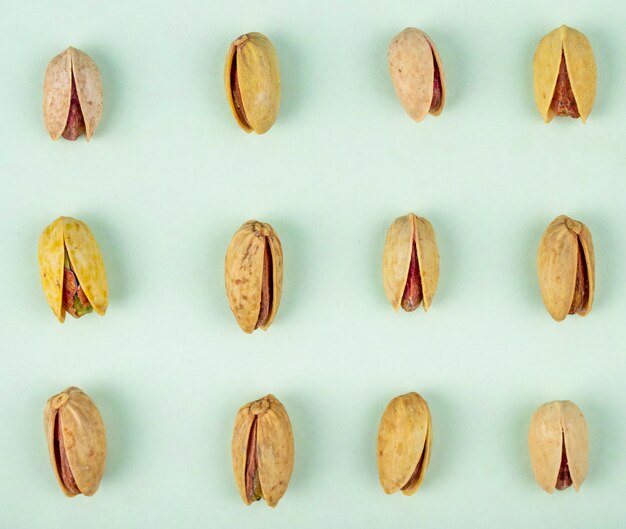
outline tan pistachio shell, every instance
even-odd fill
[[[430,411],[426,402],[419,394],[412,392],[393,398],[386,408],[382,417],[378,431],[377,458],[380,482],[385,493],[391,494],[401,490],[403,494],[409,496],[415,493],[421,485],[430,460],[432,437],[432,428]],[[415,470],[421,458],[422,464],[420,473],[410,487],[406,487]]]
[[[276,120],[279,111],[281,90],[280,83],[280,74],[278,58],[271,41],[264,34],[253,32],[241,36],[232,43],[227,53],[224,74],[226,96],[234,117],[241,128],[247,132],[255,131],[258,135],[268,131]],[[233,97],[233,80],[231,74],[234,65],[236,65],[238,83],[247,122],[239,113]]]
[[[555,115],[550,106],[553,98],[562,57],[564,53],[570,83],[582,122],[585,122],[592,109],[596,93],[596,66],[592,47],[584,34],[563,24],[542,38],[536,50],[533,61],[535,102],[540,113],[546,123],[550,122]]]
[[[90,398],[81,389],[74,387],[70,387],[48,399],[44,412],[44,426],[51,464],[59,485],[66,496],[75,496],[76,493],[66,488],[60,476],[55,450],[55,420],[58,413],[60,415],[63,435],[67,457],[74,479],[81,493],[87,496],[93,495],[97,490],[104,472],[106,456],[106,436],[104,424],[98,409]]]
[[[554,401],[543,405],[534,413],[531,421],[528,439],[529,450],[532,468],[537,482],[547,493],[552,493],[555,489],[561,464],[562,452],[562,444],[564,439],[570,475],[574,487],[578,491],[588,472],[588,460],[589,446],[587,424],[581,411],[572,401]]]
[[[539,283],[544,304],[551,316],[557,321],[561,321],[568,315],[576,287],[577,265],[579,246],[582,248],[588,275],[588,298],[583,308],[577,313],[581,316],[585,316],[590,312],[594,301],[595,281],[595,263],[594,248],[591,233],[583,223],[562,215],[552,222],[543,234],[539,247],[537,258],[537,266]]]
[[[254,331],[259,317],[260,310],[265,247],[267,241],[272,259],[272,303],[270,315],[266,323],[259,328],[267,330],[273,321],[279,306],[282,292],[283,266],[283,256],[281,243],[273,228],[268,224],[253,220],[243,224],[233,237],[227,249],[225,260],[225,286],[230,308],[243,332],[250,333]]]
[[[85,137],[88,142],[95,131],[102,114],[103,96],[102,83],[97,65],[89,56],[82,51],[75,48],[69,47],[51,60],[45,73],[43,105],[44,120],[51,138],[56,141],[62,134],[67,124],[71,101],[72,73],[75,79],[77,93],[85,123]]]
[[[383,255],[382,270],[384,290],[393,308],[397,311],[401,304],[411,261],[412,245],[415,240],[422,284],[423,296],[423,305],[425,312],[429,309],[437,287],[439,278],[439,254],[434,230],[430,222],[425,218],[410,214],[397,218],[391,225],[387,233]]]
[[[406,28],[392,39],[388,51],[388,59],[390,76],[397,95],[404,109],[411,118],[418,122],[422,121],[429,113],[435,116],[440,115],[444,108],[446,95],[445,78],[442,61],[434,44],[427,34],[417,28]],[[430,113],[430,109],[433,97],[433,83],[435,72],[435,61],[438,67],[441,84],[441,104]]]
[[[103,259],[96,241],[87,225],[81,221],[68,217],[60,217],[42,231],[39,241],[38,255],[41,283],[48,302],[60,322],[64,321],[66,312],[63,302],[63,292],[64,258],[66,249],[74,271],[88,300],[98,315],[104,315],[108,305],[108,289]]]
[[[286,409],[273,395],[269,394],[258,400],[248,403],[240,408],[235,419],[232,441],[232,463],[235,482],[242,499],[247,506],[251,504],[246,494],[246,465],[248,453],[248,443],[253,422],[257,419],[257,441],[258,475],[261,486],[263,498],[270,507],[275,507],[286,492],[292,472],[294,461],[294,440],[290,421]]]

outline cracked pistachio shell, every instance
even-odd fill
[[[44,84],[43,110],[45,123],[51,138],[56,141],[62,134],[66,126],[70,109],[72,86],[72,73],[75,80],[77,93],[85,124],[85,139],[89,141],[101,119],[103,99],[102,83],[97,65],[87,54],[73,47],[69,47],[51,60],[46,71]]]
[[[446,94],[445,79],[442,61],[432,40],[421,30],[414,28],[407,28],[392,39],[388,51],[388,59],[390,76],[397,95],[404,109],[411,118],[418,122],[422,121],[429,113],[435,116],[440,115],[444,108]],[[432,109],[436,69],[436,65],[439,75],[440,102]]]
[[[270,40],[261,33],[253,32],[241,36],[232,43],[227,54],[224,75],[226,96],[234,117],[241,128],[247,132],[255,131],[258,135],[268,131],[276,120],[279,111],[281,90],[280,85],[280,75],[278,57]]]
[[[382,417],[378,432],[378,447],[377,458],[380,482],[385,493],[390,494],[400,491],[405,495],[409,496],[415,493],[421,485],[430,460],[432,434],[431,415],[426,401],[414,391],[394,398],[387,406]]]
[[[595,260],[593,243],[591,233],[585,225],[562,214],[552,222],[543,234],[539,247],[537,259],[538,278],[544,305],[552,317],[557,321],[561,321],[569,314],[578,284],[579,267],[579,256],[586,272],[587,281],[585,286],[586,296],[577,314],[584,316],[590,312],[593,304],[595,287]]]
[[[60,322],[64,322],[66,311],[63,301],[64,258],[66,250],[74,271],[84,293],[97,314],[104,315],[108,304],[108,290],[104,264],[98,245],[87,225],[81,221],[68,217],[59,217],[43,231],[39,239],[38,255],[41,283],[49,305]]]
[[[573,486],[578,491],[588,472],[588,456],[589,448],[587,424],[581,411],[572,401],[554,401],[543,405],[534,413],[531,421],[528,439],[528,443],[531,463],[535,478],[541,487],[550,494],[555,490],[562,459],[563,443],[564,441],[569,471]]]
[[[410,214],[397,218],[391,225],[387,233],[383,256],[382,271],[384,290],[395,311],[401,306],[410,266],[413,244],[415,242],[417,253],[423,297],[423,305],[425,312],[429,309],[437,287],[439,276],[439,255],[434,230],[430,222],[425,218]]]
[[[91,399],[81,390],[75,387],[69,387],[62,392],[50,398],[47,402],[44,412],[44,426],[51,464],[59,485],[66,496],[75,496],[77,492],[70,490],[66,487],[60,474],[58,453],[59,444],[55,439],[55,428],[58,415],[62,427],[61,431],[64,441],[64,446],[68,464],[77,487],[81,493],[87,496],[93,495],[97,490],[104,472],[106,456],[106,437],[104,423],[97,408]]]
[[[596,66],[592,47],[584,34],[567,26],[563,25],[542,38],[536,50],[533,61],[534,79],[534,91],[537,108],[546,123],[550,122],[555,115],[551,108],[551,104],[554,94],[562,57],[564,55],[571,87],[581,119],[584,123],[591,112],[596,94]]]
[[[282,246],[278,237],[272,227],[266,223],[250,220],[243,224],[233,237],[227,249],[225,260],[225,287],[230,307],[240,328],[247,333],[251,333],[257,328],[267,330],[273,321],[279,306],[282,292],[283,266]],[[262,305],[269,303],[269,312],[264,322],[260,320]],[[264,283],[268,290],[269,300],[264,295]],[[269,263],[272,270],[266,269]]]
[[[273,395],[269,394],[258,400],[248,403],[240,408],[235,419],[232,441],[232,463],[235,482],[244,503],[249,506],[254,500],[249,499],[246,490],[246,472],[249,467],[248,458],[257,457],[256,471],[261,490],[261,496],[270,507],[275,507],[286,492],[294,464],[294,440],[290,421],[286,409]],[[249,448],[252,427],[256,420],[256,453]]]

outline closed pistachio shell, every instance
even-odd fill
[[[286,492],[292,472],[294,460],[294,441],[290,422],[286,409],[274,396],[270,394],[256,401],[251,402],[241,407],[235,419],[232,442],[232,462],[235,481],[242,499],[246,505],[263,498],[270,507],[275,507]]]
[[[575,118],[580,117],[584,124],[592,109],[596,92],[596,66],[592,47],[583,33],[564,25],[547,34],[540,42],[535,53],[533,64],[535,101],[540,114],[546,123],[550,122],[555,115],[567,115]]]
[[[536,479],[540,486],[550,494],[556,489],[562,490],[573,484],[578,491],[587,474],[589,445],[586,421],[580,409],[571,401],[554,401],[543,405],[535,412],[531,420],[528,439],[529,450],[532,468]]]
[[[397,96],[408,115],[417,122],[422,121],[429,113],[437,117],[443,111],[446,95],[445,78],[441,59],[433,42],[425,33],[418,29],[412,28],[407,28],[392,39],[388,52],[389,71]]]
[[[226,95],[233,115],[241,128],[248,132],[254,131],[258,134],[262,134],[269,130],[277,118],[280,104],[280,75],[278,58],[271,41],[261,33],[252,32],[241,36],[232,43],[227,54],[224,74]]]
[[[429,309],[437,287],[439,276],[439,255],[434,230],[429,221],[410,212],[409,214],[398,218],[393,222],[387,233],[383,256],[382,271],[385,292],[395,311],[402,307],[408,311],[415,310],[423,299],[423,305],[425,312]]]
[[[225,260],[225,287],[230,307],[239,325],[244,332],[251,333],[257,328],[267,330],[273,321],[279,306],[282,292],[283,266],[282,246],[273,228],[268,224],[252,220],[243,224],[233,237],[227,249]]]
[[[377,458],[380,482],[385,493],[390,494],[400,491],[405,495],[409,496],[415,493],[422,483],[430,458],[432,435],[431,415],[426,401],[414,391],[394,398],[388,405],[382,417],[378,432],[378,447]]]
[[[69,299],[69,309],[73,316],[81,316],[72,311],[72,295],[81,297],[82,304],[89,305],[100,315],[104,315],[108,305],[108,290],[104,264],[98,245],[87,225],[81,221],[68,217],[59,217],[43,231],[40,237],[38,254],[41,283],[48,302],[59,321],[63,322],[68,308],[68,293],[72,281],[76,287]]]
[[[104,472],[106,456],[106,437],[104,423],[97,408],[91,399],[79,388],[70,387],[49,399],[44,411],[44,426],[50,459],[57,480],[64,494],[71,497],[80,494],[91,496],[96,492]]]
[[[97,65],[87,54],[73,47],[69,47],[51,60],[46,71],[44,83],[43,109],[45,124],[52,139],[56,140],[63,134],[67,139],[74,140],[84,132],[87,142],[91,138],[101,118],[103,99],[102,83]]]
[[[569,314],[587,315],[591,310],[593,304],[595,287],[595,264],[594,249],[591,234],[585,225],[562,214],[552,222],[543,234],[539,247],[537,259],[538,278],[544,304],[551,316],[557,321],[561,321]]]

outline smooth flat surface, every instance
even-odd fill
[[[626,71],[625,4],[615,1],[319,2],[39,2],[4,3],[0,23],[0,245],[3,249],[1,289],[0,526],[14,529],[127,527],[434,528],[622,527],[626,513],[625,254]],[[286,405],[295,431],[296,461],[290,487],[276,510],[242,504],[231,476],[230,436],[237,407],[270,391]],[[108,314],[58,323],[46,303],[38,280],[37,239],[44,227],[61,214],[87,221],[104,253],[110,289]],[[70,385],[79,385],[97,402],[106,423],[109,445],[107,470],[96,497],[65,499],[52,476],[41,420],[46,398]],[[269,332],[243,335],[229,311],[223,287],[223,257],[232,234],[249,217],[271,222],[283,242],[285,261],[283,303]],[[533,101],[532,56],[540,37],[564,22],[585,32],[594,47],[598,70],[598,95],[587,124],[563,119],[544,126]],[[536,248],[545,226],[561,212],[587,223],[594,237],[597,264],[596,303],[590,316],[554,323],[543,308],[535,272]],[[265,136],[245,135],[231,117],[222,86],[223,61],[231,40],[246,31],[263,31],[276,45],[282,70],[283,98],[279,120]],[[548,496],[534,483],[525,442],[530,416],[541,403],[570,398],[584,410],[590,429],[590,471],[582,488]],[[440,285],[429,313],[395,314],[384,296],[380,271],[385,232],[394,218],[411,210],[430,219],[436,231],[441,257]],[[51,142],[44,127],[41,108],[43,77],[48,60],[70,44],[86,51],[100,66],[105,91],[104,116],[91,142]],[[378,483],[375,437],[382,412],[390,398],[415,389],[430,403],[434,432],[431,463],[421,490],[414,497],[386,496]],[[409,24],[428,32],[442,56],[449,88],[443,116],[415,124],[403,113],[389,80],[385,55],[390,38]]]

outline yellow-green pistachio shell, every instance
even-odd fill
[[[75,274],[90,304],[99,315],[104,315],[108,305],[108,289],[103,259],[96,241],[87,225],[81,221],[68,217],[59,217],[42,232],[39,241],[38,255],[41,283],[48,302],[60,322],[64,322],[66,311],[63,294],[65,268],[64,263],[66,250]]]
[[[587,315],[591,310],[594,301],[595,281],[595,263],[594,248],[591,233],[583,223],[561,215],[550,224],[542,236],[537,257],[537,266],[539,283],[544,304],[551,316],[557,321],[561,321],[569,314]]]
[[[106,456],[106,437],[104,424],[98,409],[90,398],[80,388],[70,387],[48,399],[44,412],[44,426],[50,459],[56,478],[63,493],[70,497],[81,493],[87,496],[93,495],[97,490],[104,472]]]
[[[388,60],[390,76],[397,95],[404,109],[411,118],[418,122],[422,121],[429,113],[435,116],[440,115],[444,108],[446,94],[445,79],[442,61],[432,40],[423,31],[413,28],[407,28],[392,39],[388,51]]]
[[[550,122],[556,114],[551,106],[554,97],[562,61],[564,57],[572,93],[581,119],[584,123],[592,109],[596,92],[596,66],[592,47],[584,34],[570,27],[563,25],[542,38],[536,50],[533,61],[535,102],[540,113],[546,123]]]
[[[270,507],[275,507],[286,492],[292,472],[294,460],[294,440],[290,422],[286,409],[272,394],[249,403],[241,407],[235,419],[232,442],[232,463],[235,482],[242,499],[246,505],[263,498]]]
[[[388,230],[383,254],[382,271],[384,290],[391,304],[396,311],[402,306],[407,310],[414,310],[422,299],[425,312],[429,309],[437,287],[439,278],[439,254],[434,230],[430,222],[424,218],[411,213],[396,219]],[[409,301],[411,287],[410,283],[414,284],[421,292],[416,301]]]
[[[543,405],[535,412],[531,420],[528,439],[528,443],[531,463],[535,479],[544,490],[551,494],[557,487],[560,491],[572,484],[578,491],[585,478],[588,470],[588,460],[589,446],[587,424],[581,411],[572,401],[554,401]],[[568,466],[565,472],[564,462]]]
[[[267,330],[273,321],[279,306],[282,292],[283,266],[283,256],[281,243],[273,228],[268,224],[251,220],[243,224],[233,237],[227,249],[225,260],[225,287],[230,307],[239,325],[244,332],[251,333],[257,328]]]
[[[415,493],[421,485],[430,460],[432,437],[432,428],[430,411],[425,400],[414,391],[394,398],[388,405],[383,414],[378,431],[377,458],[380,482],[385,493],[390,494],[400,491],[405,495],[409,496]]]
[[[232,43],[227,54],[224,75],[226,96],[234,117],[241,128],[247,132],[255,131],[258,135],[268,131],[276,120],[279,111],[281,90],[280,85],[280,75],[278,58],[272,43],[267,37],[260,33],[253,32],[241,36]]]
[[[69,47],[51,60],[46,71],[44,83],[43,111],[45,124],[52,139],[57,140],[63,133],[67,124],[70,111],[72,88],[72,76],[74,77],[77,95],[84,120],[85,132],[85,137],[88,142],[96,129],[102,114],[103,96],[102,83],[97,65],[87,54],[73,47]]]

